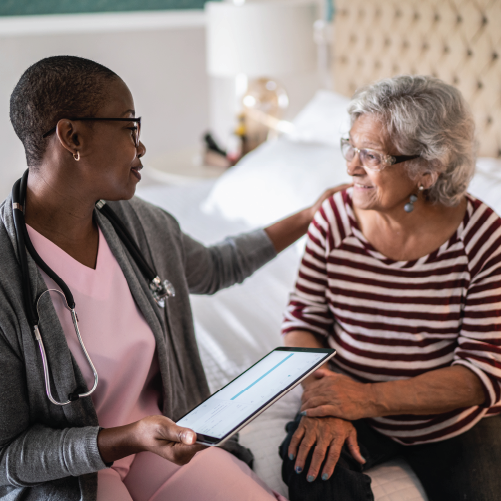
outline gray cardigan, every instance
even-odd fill
[[[105,467],[97,447],[98,419],[91,398],[87,397],[62,407],[51,404],[46,396],[41,358],[37,343],[26,319],[21,286],[21,277],[12,212],[12,203],[10,197],[0,207],[0,491],[0,500],[95,500],[97,490],[97,472]],[[189,299],[189,293],[210,294],[243,280],[276,255],[266,232],[261,230],[229,239],[218,245],[206,247],[182,233],[174,218],[160,209],[134,197],[131,201],[109,203],[128,228],[147,260],[162,278],[170,279],[177,293],[166,301],[166,309],[159,308],[150,294],[147,283],[106,218],[95,210],[95,217],[126,278],[132,294],[155,337],[163,386],[163,399],[161,406],[165,415],[175,420],[210,394],[197,348]],[[86,384],[66,342],[65,336],[49,296],[45,295],[41,301],[40,326],[50,366],[53,393],[60,401],[76,388],[86,388]],[[32,258],[28,256],[31,286],[37,297],[47,288]],[[120,343],[120,332],[115,332],[116,342]]]

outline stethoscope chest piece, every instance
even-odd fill
[[[171,282],[166,279],[162,281],[157,275],[150,283],[149,286],[153,297],[159,307],[164,308],[165,306],[165,299],[175,296],[175,289]]]
[[[95,205],[98,210],[106,217],[113,227],[144,276],[147,278],[150,291],[155,301],[159,307],[164,308],[166,299],[175,296],[175,291],[174,287],[170,281],[161,279],[146,261],[139,247],[123,223],[104,200],[98,200]]]

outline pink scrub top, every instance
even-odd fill
[[[29,236],[35,248],[41,257],[54,272],[65,281],[73,294],[78,318],[81,337],[98,373],[99,380],[97,388],[91,397],[96,410],[100,426],[107,428],[129,424],[147,416],[161,414],[158,403],[161,396],[161,382],[154,336],[133,298],[125,277],[100,230],[96,269],[92,269],[77,261],[27,224]],[[49,292],[70,349],[90,390],[94,385],[94,376],[82,350],[74,329],[70,313],[62,296],[54,292]],[[122,466],[124,475],[134,457],[130,456],[114,462],[113,469],[120,470]],[[40,270],[48,289],[60,289],[53,280]]]

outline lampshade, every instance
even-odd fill
[[[273,76],[314,70],[316,66],[316,49],[313,36],[313,24],[316,18],[316,4],[289,0],[285,1],[246,3],[239,5],[227,2],[207,2],[205,7],[207,15],[207,72],[214,76],[234,76],[242,72],[250,77]]]

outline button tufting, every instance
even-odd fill
[[[501,44],[501,0],[370,0],[335,0],[337,9],[335,23],[332,59],[334,89],[348,96],[361,86],[395,74],[427,74],[436,76],[458,87],[469,102],[476,120],[480,142],[479,155],[484,156],[501,157]]]

